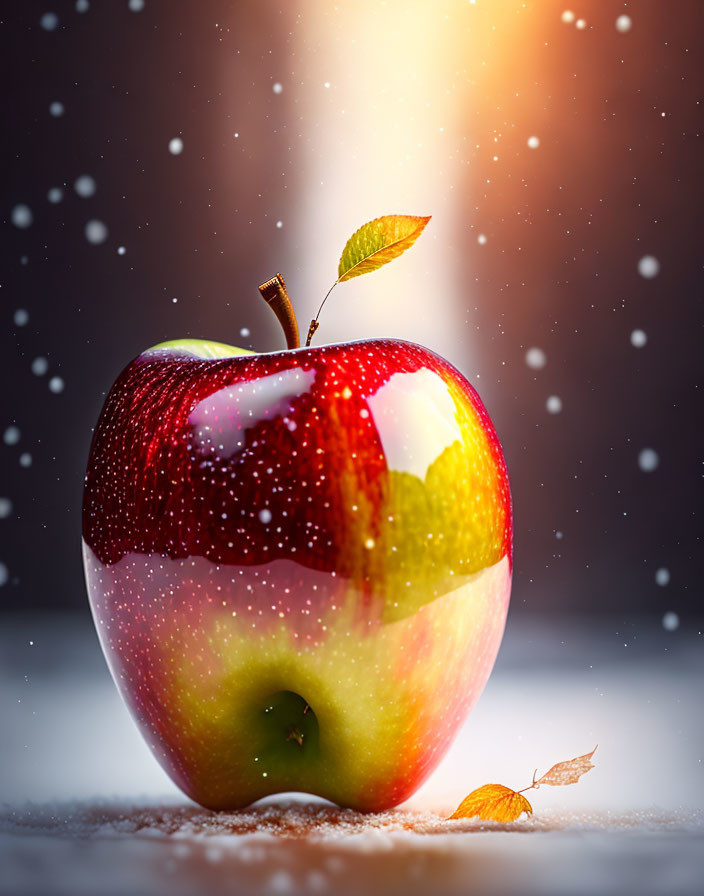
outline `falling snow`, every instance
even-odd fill
[[[647,336],[645,332],[641,329],[636,329],[631,332],[630,339],[632,345],[637,348],[643,348],[647,343]]]
[[[526,351],[525,360],[527,366],[533,369],[541,369],[545,367],[547,362],[547,358],[545,352],[541,349],[537,347],[531,347]]]
[[[660,567],[662,568],[658,568],[655,574],[655,581],[659,586],[664,587],[668,585],[670,581],[670,573],[668,569],[664,567]]]
[[[669,610],[663,615],[662,623],[665,630],[670,631],[674,631],[678,629],[680,624],[680,620],[678,614]]]
[[[30,227],[33,221],[33,214],[29,206],[25,204],[18,204],[12,209],[11,218],[12,222],[17,228],[24,229]]]
[[[660,264],[657,258],[651,255],[645,255],[638,261],[638,271],[641,276],[647,279],[655,278],[660,273]]]
[[[88,242],[95,245],[103,244],[108,236],[108,230],[106,226],[102,221],[95,219],[88,221],[85,227],[85,236]]]
[[[5,430],[3,434],[3,440],[6,445],[10,446],[15,445],[20,441],[21,433],[18,427],[14,425],[10,425]]]
[[[40,19],[40,24],[43,29],[50,32],[56,30],[59,24],[59,19],[55,12],[45,12]]]
[[[638,465],[643,472],[653,472],[658,468],[660,461],[658,453],[653,448],[643,448],[638,455]]]
[[[37,356],[32,362],[31,367],[32,373],[38,376],[42,376],[46,374],[49,368],[49,364],[47,358],[42,356]]]
[[[89,175],[85,174],[78,177],[74,183],[74,190],[80,197],[85,198],[93,196],[96,191],[96,181]]]

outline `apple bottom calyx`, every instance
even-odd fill
[[[250,727],[253,739],[252,745],[255,759],[263,769],[262,775],[266,777],[271,773],[281,773],[288,771],[298,763],[309,765],[320,756],[318,719],[310,706],[299,694],[290,691],[279,691],[266,700],[264,708],[258,712]]]

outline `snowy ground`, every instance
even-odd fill
[[[214,815],[191,805],[179,795],[145,749],[110,681],[88,619],[0,620],[0,894],[12,894],[231,893],[351,893],[365,890],[404,894],[482,893],[589,894],[598,893],[683,894],[699,892],[704,868],[704,841],[701,690],[704,656],[698,631],[669,631],[645,622],[622,627],[574,621],[567,625],[509,625],[497,666],[484,695],[443,764],[404,810],[369,817],[338,810],[328,804],[280,798],[241,813]],[[472,788],[491,781],[521,788],[530,782],[533,771],[590,750],[597,741],[596,767],[575,786],[531,791],[535,816],[510,827],[442,820]]]

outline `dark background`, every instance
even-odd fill
[[[531,3],[493,32],[484,10],[489,65],[467,60],[468,102],[456,112],[466,123],[466,182],[452,182],[461,217],[452,247],[460,279],[472,292],[433,298],[432,313],[454,314],[460,345],[465,331],[474,348],[452,358],[478,387],[502,439],[511,477],[516,521],[516,567],[512,613],[607,613],[618,627],[639,615],[675,612],[690,631],[701,616],[702,448],[702,111],[704,107],[704,5],[698,0],[628,4],[593,0],[579,7],[589,24],[583,33],[559,20],[565,3]],[[262,351],[281,346],[274,319],[256,296],[256,285],[280,269],[294,294],[302,269],[319,261],[301,257],[302,242],[291,227],[274,228],[307,198],[301,146],[317,139],[305,87],[293,75],[290,32],[299,7],[307,9],[309,29],[325,28],[318,3],[149,0],[138,13],[121,0],[93,2],[84,14],[57,0],[58,28],[49,32],[39,25],[46,3],[3,3],[0,17],[2,103],[0,226],[0,432],[14,423],[22,434],[16,446],[0,442],[0,493],[13,507],[0,522],[0,560],[8,571],[0,595],[2,610],[87,609],[80,558],[80,495],[92,429],[112,380],[131,357],[160,340],[190,335],[243,344],[241,326]],[[427,214],[410,194],[399,196],[397,208],[380,209],[369,194],[369,218],[388,210]],[[110,234],[104,243],[91,246],[83,232],[90,219],[104,221]],[[638,260],[648,253],[658,258],[661,273],[651,280],[638,275]],[[524,354],[531,345],[543,348],[549,362],[542,371],[527,367]],[[638,453],[648,446],[658,451],[659,467],[650,473],[639,470]],[[81,199],[72,185],[84,173],[96,179],[96,195]],[[32,226],[14,227],[10,214],[19,202],[32,208]],[[633,14],[633,30],[619,35],[612,23],[623,11]],[[298,313],[303,329],[319,298],[305,296]],[[551,393],[561,396],[563,411],[549,415],[544,403]],[[50,362],[46,375],[32,374],[31,362],[40,355]],[[368,317],[365,335],[395,335],[392,327],[376,328]],[[634,328],[647,332],[645,348],[630,345]],[[540,133],[540,149],[526,151],[526,134]],[[364,172],[356,172],[347,189],[363,192]],[[183,154],[169,154],[169,139],[183,137]],[[494,163],[492,140],[501,132],[501,162]],[[46,192],[59,185],[64,200],[51,205]],[[59,395],[47,388],[53,375],[66,382]],[[659,567],[671,573],[666,587],[654,580]],[[66,112],[54,118],[48,106],[58,99]],[[27,325],[14,324],[18,308],[29,312]],[[487,244],[477,251],[477,232],[487,234]],[[271,90],[277,79],[286,85],[280,97]]]

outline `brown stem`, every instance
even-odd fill
[[[318,318],[327,299],[330,294],[339,281],[339,278],[332,285],[325,296],[315,317],[311,322],[308,332],[306,347],[310,346],[312,338],[319,326]]]
[[[310,347],[312,338],[319,326],[319,322],[315,319],[311,321],[307,336],[306,347]]]
[[[523,790],[516,791],[516,793],[522,793],[528,790],[533,789],[538,789],[539,785],[534,780],[534,783],[533,783],[527,787],[522,789]]]
[[[281,274],[277,273],[274,277],[259,286],[259,292],[275,313],[284,331],[288,348],[291,349],[300,347],[300,342],[298,326],[294,310],[286,289],[285,283]]]

